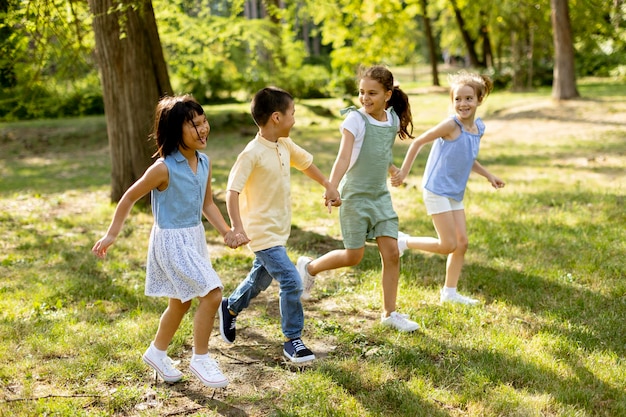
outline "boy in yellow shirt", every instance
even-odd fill
[[[294,98],[287,92],[274,86],[260,89],[254,97],[251,104],[252,117],[259,128],[257,135],[239,155],[229,174],[226,200],[228,212],[234,232],[242,242],[246,242],[255,255],[251,271],[228,298],[224,298],[219,310],[220,332],[224,341],[233,344],[236,334],[236,316],[262,291],[268,288],[273,278],[278,281],[280,288],[281,327],[286,340],[283,346],[283,354],[293,362],[299,363],[314,360],[316,355],[300,340],[304,322],[303,308],[300,298],[303,288],[302,281],[296,268],[289,258],[285,246],[291,230],[291,197],[290,170],[292,166],[325,187],[325,205],[339,206],[341,202],[338,191],[313,163],[313,156],[295,143],[289,138],[290,130],[295,122],[295,111]]]

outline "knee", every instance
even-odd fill
[[[359,251],[347,251],[346,255],[345,256],[345,262],[346,266],[354,266],[359,264],[363,257],[363,253]]]
[[[441,242],[440,247],[442,253],[444,254],[448,254],[452,253],[456,251],[458,245],[456,241],[451,241],[447,242]]]
[[[180,315],[184,315],[190,309],[192,302],[191,300],[184,302],[180,302],[182,301],[172,299],[168,305],[168,309],[175,312]]]
[[[460,252],[464,253],[467,251],[469,244],[468,238],[464,236],[464,237],[460,239],[457,243],[455,252]]]
[[[212,307],[217,306],[221,303],[222,297],[222,292],[221,288],[216,288],[212,290],[209,293],[203,297],[200,297],[200,302],[202,302],[206,303]]]

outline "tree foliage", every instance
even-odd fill
[[[12,79],[0,82],[0,117],[5,119],[55,117],[81,114],[102,113],[103,108],[96,68],[93,60],[94,38],[90,27],[91,17],[85,2],[62,0],[37,0],[25,1],[10,0],[2,2],[4,9],[0,8],[0,36],[2,55],[0,59],[0,66],[5,74],[10,71]]]
[[[165,56],[175,92],[191,92],[201,100],[218,101],[245,97],[265,84],[279,84],[302,98],[353,93],[355,72],[359,66],[380,63],[396,66],[432,62],[431,51],[436,50],[436,59],[442,64],[467,65],[470,61],[482,71],[488,71],[501,86],[522,90],[552,83],[555,54],[550,21],[550,0],[486,0],[479,2],[463,0],[298,0],[152,0]],[[103,104],[94,55],[94,38],[89,11],[85,0],[0,0],[0,119],[51,117],[102,112]],[[626,76],[626,3],[622,0],[569,0],[573,43],[577,75]],[[429,47],[423,20],[425,13],[430,19],[434,49]]]

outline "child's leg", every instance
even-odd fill
[[[335,269],[357,265],[361,260],[363,258],[365,247],[355,249],[340,249],[331,251],[310,262],[307,269],[311,275],[316,275],[321,272]]]
[[[385,318],[396,310],[396,305],[400,268],[399,257],[399,253],[396,239],[386,236],[381,236],[376,239],[381,256],[382,266],[382,280],[383,302],[383,311]]]
[[[446,275],[445,286],[449,288],[455,288],[457,287],[464,261],[464,256],[468,247],[468,240],[466,226],[466,219],[464,210],[451,211],[455,223],[456,247],[454,251],[448,255],[446,267]]]
[[[272,277],[265,268],[259,257],[258,253],[255,253],[255,258],[251,269],[247,276],[239,285],[228,298],[227,305],[228,309],[234,313],[237,314],[249,306],[250,301],[258,295],[262,291],[268,288],[272,281]]]
[[[281,314],[281,325],[284,336],[289,339],[293,339],[301,337],[301,333],[304,325],[304,317],[302,304],[300,298],[302,289],[298,272],[288,256],[284,246],[278,246],[257,252],[257,256],[263,264],[265,269],[269,275],[278,281],[280,290],[279,293],[280,301],[279,306]]]
[[[432,215],[432,219],[438,238],[428,237],[408,237],[406,241],[408,248],[412,249],[416,249],[433,253],[446,254],[450,254],[456,250],[457,242],[457,236],[456,221],[454,211],[449,211]]]
[[[191,300],[184,303],[177,299],[169,298],[168,306],[161,316],[159,326],[154,341],[154,345],[158,350],[166,351],[184,316],[191,306]]]
[[[203,355],[208,353],[208,347],[210,335],[214,325],[214,321],[217,310],[220,305],[222,298],[222,292],[220,288],[216,288],[203,297],[199,297],[199,304],[194,316],[194,353],[198,355]]]

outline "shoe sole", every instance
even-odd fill
[[[223,341],[229,344],[233,344],[235,339],[231,341],[226,337],[224,327],[224,321],[221,301],[218,310],[220,326],[219,324],[220,332],[220,334]]]
[[[184,377],[181,375],[178,377],[167,377],[159,370],[157,366],[144,356],[142,356],[142,360],[156,372],[158,376],[162,379],[167,383],[174,383],[179,381]]]
[[[475,306],[481,303],[479,302],[481,301],[470,302],[466,302],[450,300],[440,300],[440,304],[454,304],[471,306]]]
[[[315,360],[315,355],[311,355],[303,357],[293,357],[288,354],[287,351],[283,350],[283,352],[284,356],[292,362],[295,363],[300,363],[309,362]]]
[[[300,270],[306,267],[307,264],[312,261],[312,258],[300,257],[296,264],[296,268],[302,280],[306,279],[300,274]],[[315,277],[308,278],[313,282],[309,286],[308,292],[304,287],[302,293],[300,299],[304,301],[307,301],[311,299],[311,291],[313,287],[315,282]],[[308,276],[308,272],[305,269],[304,273]],[[301,267],[301,263],[305,264]],[[304,286],[304,282],[302,282],[303,286]]]
[[[190,370],[202,383],[204,385],[211,388],[223,388],[229,385],[229,380],[225,379],[221,381],[213,382],[207,380],[202,377],[199,372],[197,372],[194,368],[190,366],[189,368]]]
[[[404,329],[394,326],[390,324],[383,324],[383,326],[391,328],[401,332],[410,333],[417,331],[421,328],[418,326],[412,329]]]

